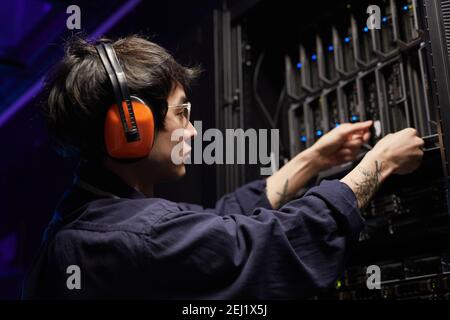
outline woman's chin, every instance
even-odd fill
[[[178,178],[178,179],[183,177],[186,173],[186,168],[184,164],[179,164],[181,165],[177,165],[176,170],[176,178]]]

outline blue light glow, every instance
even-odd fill
[[[365,31],[366,33],[370,30],[369,29],[368,27],[364,27],[363,31],[364,29],[364,33]]]
[[[386,16],[382,18],[383,23],[384,22],[387,22],[388,21],[388,17]]]
[[[328,48],[329,53],[330,52],[334,51],[334,48],[331,44]]]
[[[307,137],[304,135],[302,135],[300,139],[302,143],[303,142],[306,142],[307,141]]]
[[[297,64],[297,68],[300,69],[302,68],[302,63],[300,62],[298,63]]]
[[[407,11],[408,10],[408,6],[406,4],[403,8],[404,11]]]
[[[311,57],[312,60],[315,61],[317,60],[317,55],[315,54],[314,53]]]
[[[344,40],[345,43],[349,43],[351,41],[350,37],[345,37]]]
[[[317,130],[316,133],[317,136],[319,137],[323,135],[323,131],[321,130]]]

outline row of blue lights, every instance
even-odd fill
[[[303,142],[306,142],[307,140],[307,136],[305,135],[301,135],[300,139],[302,143]],[[323,131],[321,130],[317,130],[316,132],[316,136],[319,137],[323,135]]]
[[[305,135],[301,135],[300,139],[302,143],[303,142],[307,142],[307,136]],[[317,129],[316,134],[317,137],[321,137],[323,135],[323,131],[322,130],[318,130]],[[335,127],[337,127],[341,124],[337,123],[336,123]]]
[[[302,62],[298,62],[296,66],[298,68],[296,69],[301,69],[303,66]],[[311,57],[312,62],[313,61],[316,61],[317,59],[317,55],[315,54],[314,53]]]
[[[351,37],[348,36],[344,38],[344,42],[346,43],[350,43],[351,41]],[[334,50],[334,46],[333,45],[329,45],[328,47],[328,51],[331,52],[335,51]],[[311,57],[312,62],[317,60],[317,56],[318,55],[314,54]],[[388,21],[388,17],[386,16],[385,15],[382,19],[383,22],[387,22]],[[297,63],[297,68],[300,69],[302,68],[302,63],[298,62],[300,63]],[[363,31],[367,33],[368,31],[369,33],[369,29],[368,27],[364,27]],[[408,10],[409,8],[408,6],[404,6],[403,8],[404,10]]]
[[[344,42],[346,43],[350,43],[351,41],[351,37],[348,36],[344,38]],[[335,51],[334,50],[334,46],[333,45],[329,45],[328,47],[328,51],[331,52]],[[318,55],[314,54],[311,57],[312,62],[317,60],[317,56]],[[387,22],[388,21],[388,17],[386,16],[385,15],[382,19],[383,22]],[[297,68],[300,69],[302,68],[302,63],[300,62],[298,63],[297,64]],[[367,33],[368,31],[369,33],[369,29],[368,27],[364,27],[363,31]],[[403,8],[405,11],[409,9],[409,8],[410,7],[405,5]]]
[[[301,135],[300,138],[301,142],[307,142],[307,136],[305,135]],[[323,131],[321,130],[317,130],[316,132],[316,136],[319,137],[323,135]],[[339,127],[340,123],[338,122],[336,122],[335,125],[336,128]]]

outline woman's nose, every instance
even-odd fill
[[[188,127],[185,129],[188,131],[189,137],[196,137],[197,135],[198,134],[196,129],[191,122],[189,122]]]

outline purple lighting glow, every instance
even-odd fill
[[[33,85],[18,99],[12,105],[8,106],[2,114],[0,114],[0,128],[6,123],[21,109],[39,93],[43,88],[43,82],[44,78],[41,78]],[[111,16],[93,32],[89,35],[88,39],[91,40],[95,39],[99,37],[107,32],[124,17],[142,0],[129,0],[122,6]]]
[[[6,236],[2,238],[0,238],[0,270],[7,268],[16,256],[17,252],[17,234],[15,233],[11,233]]]
[[[49,3],[45,3],[43,7],[44,12],[49,13],[47,12],[51,11],[52,7],[53,6]]]

